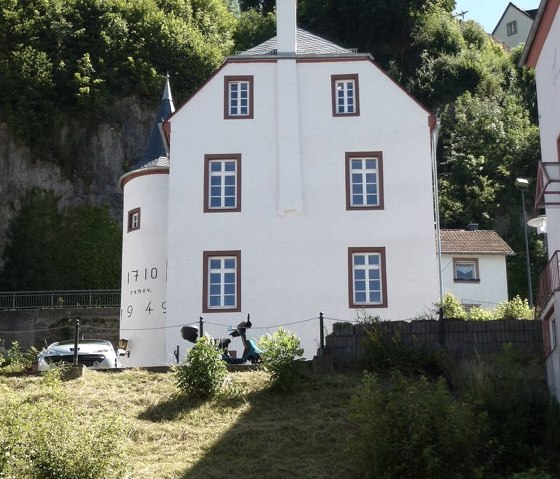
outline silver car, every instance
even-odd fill
[[[93,339],[83,340],[78,340],[78,364],[95,369],[111,369],[120,367],[120,363],[116,352],[112,344],[106,340]],[[49,369],[51,365],[60,363],[73,364],[74,360],[74,349],[75,345],[74,340],[67,340],[54,343],[43,349],[38,356],[38,371],[45,371]]]

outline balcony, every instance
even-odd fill
[[[556,161],[557,162],[539,162],[538,166],[535,205],[535,209],[539,209],[551,205],[560,205],[560,162]]]
[[[560,290],[560,252],[557,249],[543,270],[540,276],[538,286],[536,302],[537,308],[541,309],[545,307],[554,292]]]

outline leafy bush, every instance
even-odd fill
[[[443,299],[443,310],[445,318],[462,319],[467,319],[467,314],[465,310],[460,302],[454,295],[450,293],[446,293]]]
[[[38,351],[33,347],[23,351],[18,341],[14,341],[8,349],[7,348],[6,355],[0,361],[0,365],[5,372],[21,372],[30,369],[37,357]]]
[[[474,321],[487,321],[495,319],[495,313],[489,310],[477,306],[471,308],[468,312],[468,319]]]
[[[259,340],[259,348],[263,351],[261,355],[264,368],[270,373],[273,387],[282,391],[289,391],[294,388],[298,378],[296,360],[302,357],[304,350],[300,346],[300,340],[295,333],[290,332],[281,327],[276,331],[272,335],[268,334]]]
[[[58,390],[56,398],[50,397],[34,398],[3,393],[3,399],[0,405],[0,477],[12,479],[105,479],[109,477],[117,479],[124,477],[127,466],[124,456],[124,444],[126,432],[118,419],[104,416],[89,417],[86,421],[65,399],[62,391]]]
[[[483,477],[486,461],[484,447],[488,437],[484,415],[476,413],[471,404],[456,401],[449,392],[443,379],[431,384],[426,378],[406,378],[399,373],[393,375],[390,384],[382,384],[376,375],[366,374],[361,385],[352,399],[350,411],[356,433],[352,436],[350,444],[353,457],[359,464],[363,477],[381,479],[405,479],[462,477],[466,478]]]
[[[221,353],[215,348],[213,339],[208,336],[204,336],[199,339],[188,353],[183,363],[176,367],[175,372],[175,377],[176,383],[182,392],[192,397],[207,398],[212,397],[220,391],[227,375],[227,368],[226,363],[222,360]]]
[[[512,300],[505,302],[501,302],[496,309],[496,319],[504,320],[513,319],[525,319],[529,320],[535,318],[534,310],[529,305],[527,299],[523,300],[518,296],[515,296]]]
[[[367,371],[385,373],[397,370],[408,376],[413,375],[423,375],[436,378],[445,374],[446,352],[442,350],[438,350],[413,344],[409,345],[404,343],[398,331],[389,336],[383,329],[379,317],[368,317],[360,320],[361,324],[365,324],[364,331],[365,335],[361,347],[362,353],[360,366]]]

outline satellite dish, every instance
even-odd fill
[[[537,217],[527,221],[528,226],[532,227],[537,229],[537,233],[540,234],[545,234],[547,231],[546,215],[541,215]]]

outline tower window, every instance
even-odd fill
[[[135,231],[140,229],[141,210],[140,208],[136,208],[131,210],[128,212],[128,220],[127,224],[128,224],[127,232]]]

